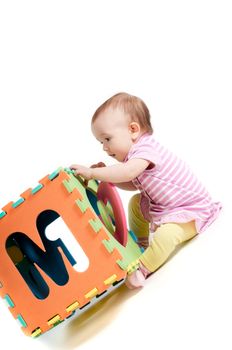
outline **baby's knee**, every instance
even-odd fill
[[[128,206],[129,211],[132,210],[136,209],[135,208],[137,209],[140,203],[140,194],[136,194],[132,196],[129,201]]]

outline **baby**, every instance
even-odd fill
[[[194,237],[199,233],[204,231],[217,217],[221,208],[221,204],[213,202],[210,195],[185,162],[180,159],[169,150],[160,144],[153,136],[153,131],[150,119],[150,114],[146,105],[140,98],[124,93],[118,93],[107,100],[97,109],[92,118],[91,127],[94,136],[103,146],[104,151],[120,163],[110,166],[106,166],[101,162],[90,167],[79,165],[72,165],[71,169],[75,169],[75,174],[83,176],[86,180],[93,179],[112,183],[123,190],[139,190],[141,194],[136,194],[130,199],[128,212],[130,228],[138,238],[139,245],[146,248],[140,257],[139,269],[127,276],[126,285],[130,288],[142,287],[147,276],[159,268],[177,248],[180,244]]]

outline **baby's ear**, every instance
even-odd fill
[[[132,139],[132,140],[136,140],[139,135],[141,130],[140,125],[136,122],[131,122],[129,125],[129,132],[131,133]]]

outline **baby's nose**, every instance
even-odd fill
[[[106,151],[108,150],[108,148],[106,144],[103,144],[103,150]]]

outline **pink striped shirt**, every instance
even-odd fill
[[[221,208],[221,204],[213,202],[208,192],[194,174],[186,163],[160,144],[149,134],[143,134],[140,138],[131,148],[125,160],[126,161],[133,158],[145,159],[154,164],[155,166],[142,172],[133,182],[136,187],[141,193],[141,210],[145,219],[157,225],[169,222],[186,222],[195,220],[196,228],[198,232],[204,231],[217,217]]]

